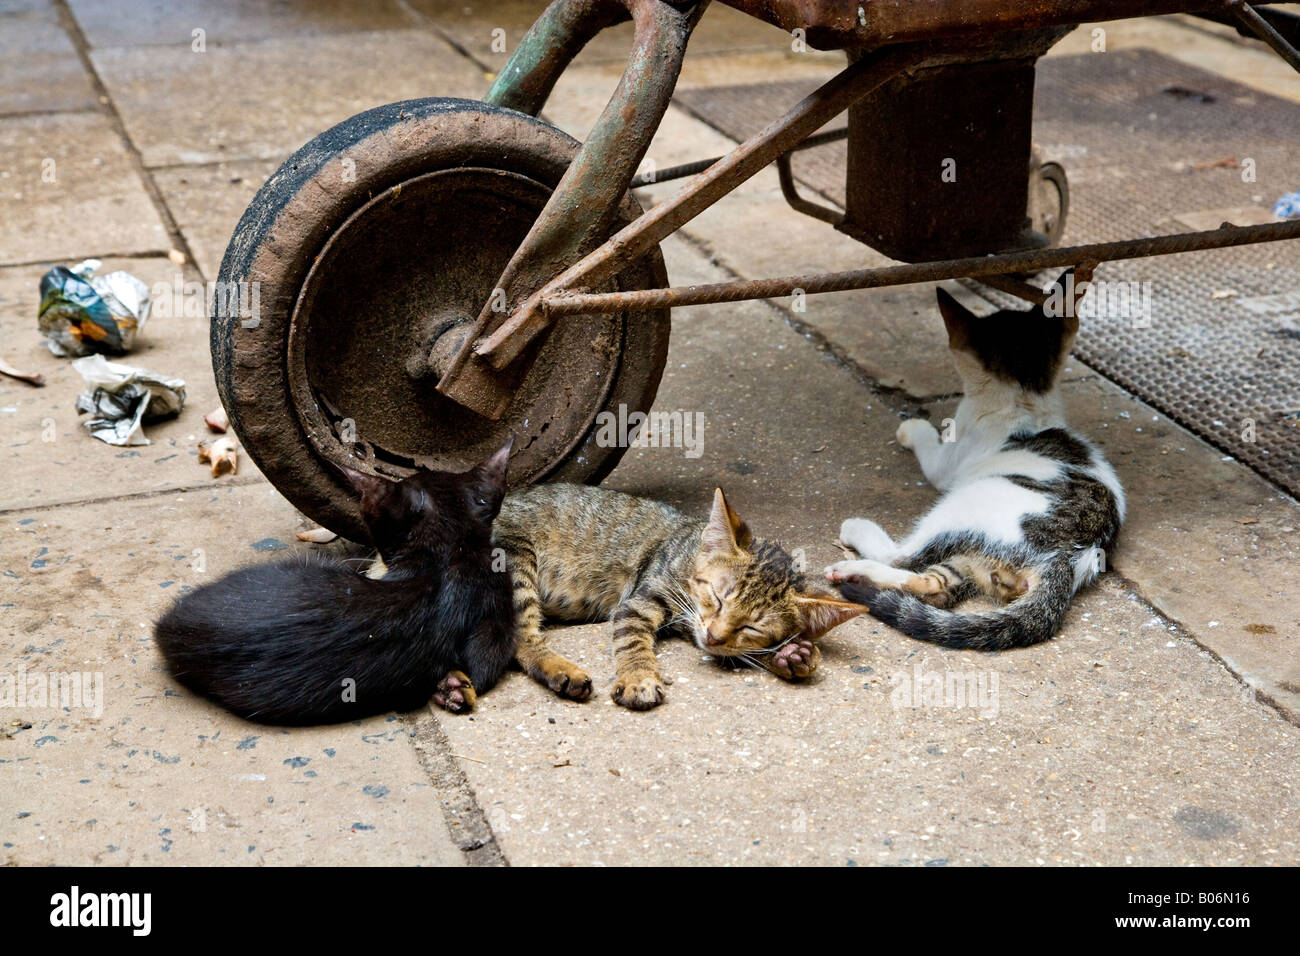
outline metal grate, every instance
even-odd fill
[[[1038,64],[1034,137],[1044,159],[1061,161],[1070,176],[1071,208],[1064,244],[1103,241],[1213,228],[1226,218],[1240,225],[1271,220],[1271,205],[1281,194],[1300,189],[1300,106],[1144,50],[1045,59]],[[1081,360],[1291,493],[1300,496],[1300,242],[1285,242],[1106,264],[1095,275],[1115,289],[1127,282],[1138,295],[1150,291],[1149,315],[1102,314],[1084,319],[1075,352]],[[802,81],[680,91],[676,101],[734,140],[748,138],[814,86]],[[800,153],[794,160],[795,173],[805,186],[842,205],[844,196],[845,144],[837,143]],[[1001,306],[1018,302],[981,285],[980,294]]]

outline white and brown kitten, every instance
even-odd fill
[[[914,418],[899,425],[897,441],[914,452],[927,480],[945,494],[904,540],[896,543],[878,524],[864,518],[849,519],[841,526],[840,542],[861,557],[832,564],[825,573],[852,600],[867,604],[875,617],[913,637],[951,647],[995,650],[1038,643],[1056,635],[1074,594],[1097,577],[1103,556],[1118,534],[1125,512],[1124,492],[1113,469],[1096,447],[1066,426],[1062,398],[1055,385],[1079,327],[1074,309],[1007,310],[979,319],[940,288],[937,298],[964,393],[954,419],[955,441],[943,441],[930,422]],[[1004,603],[999,609],[981,613],[958,613],[948,609],[981,592]],[[1066,273],[1051,292],[1047,303],[1062,302],[1073,284]]]

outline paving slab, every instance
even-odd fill
[[[1240,467],[1080,367],[1067,385],[1072,419],[1106,447],[1131,493],[1132,519],[1102,583],[1079,597],[1058,640],[999,656],[936,650],[863,619],[834,632],[817,679],[797,688],[762,672],[724,672],[681,641],[661,645],[669,702],[650,714],[627,713],[606,698],[613,674],[607,625],[562,629],[556,643],[595,676],[599,695],[586,705],[561,701],[516,672],[469,718],[417,715],[294,731],[247,725],[169,681],[146,634],[173,594],[243,563],[282,555],[304,521],[246,462],[237,478],[214,482],[189,454],[208,401],[195,399],[179,421],[150,428],[155,458],[123,458],[79,432],[71,406],[80,378],[41,347],[35,330],[36,265],[0,268],[0,336],[7,360],[47,372],[44,391],[0,378],[0,448],[9,458],[0,508],[0,672],[102,674],[103,707],[0,709],[0,863],[458,863],[485,836],[514,864],[660,862],[886,864],[1295,864],[1300,861],[1295,778],[1300,732],[1278,713],[1296,715],[1295,618],[1288,592],[1297,506]],[[705,415],[704,457],[669,448],[632,450],[607,483],[702,512],[716,482],[757,530],[800,550],[814,569],[840,556],[832,543],[842,517],[865,514],[901,530],[935,500],[910,455],[891,441],[902,410],[954,388],[928,287],[809,299],[803,314],[781,301],[680,310],[658,408]],[[115,3],[69,0],[132,137],[152,174],[208,280],[235,222],[268,170],[303,141],[357,110],[412,95],[482,95],[491,78],[426,29],[454,32],[530,18],[544,4],[414,3],[422,29],[405,29],[385,2],[364,25],[347,6],[181,3],[138,25]],[[664,245],[674,284],[869,265],[864,247],[788,210],[769,169]],[[87,202],[4,204],[40,164],[1,166],[0,265],[116,251],[146,256],[105,263],[162,282],[179,271],[162,257],[167,239],[123,152],[109,193],[145,201],[118,220],[155,237],[142,248],[132,232],[90,231]],[[732,36],[708,31],[734,12],[715,5],[694,40],[682,87],[832,74],[838,57],[793,53],[780,32],[748,19]],[[597,43],[561,82],[546,116],[580,136],[605,104],[624,56]],[[196,393],[213,396],[202,318],[151,323],[135,361],[185,375]],[[1239,72],[1259,51],[1197,27],[1166,23],[1150,34],[1114,24],[1107,40],[1193,47]],[[648,154],[660,166],[724,152],[731,143],[675,106]],[[83,127],[14,127],[32,117],[0,119],[0,145],[116,143],[105,119],[88,113]],[[477,813],[475,799],[493,828],[470,837],[446,820]],[[207,53],[190,52],[188,29],[207,28]],[[43,216],[64,212],[68,228],[52,234]],[[428,748],[461,770],[440,776]],[[667,183],[642,193],[652,203],[678,188]],[[57,440],[39,442],[44,418],[55,420]],[[924,409],[941,417],[951,404],[930,400]],[[920,690],[951,680],[933,700]]]
[[[11,689],[16,678],[27,680],[27,698],[0,708],[0,865],[458,865],[465,860],[444,822],[440,793],[420,764],[409,722],[390,715],[328,727],[289,730],[248,723],[191,694],[168,677],[152,641],[151,624],[178,593],[242,565],[284,555],[297,524],[297,513],[265,482],[42,510],[0,516],[0,575],[5,576],[0,611],[0,671]],[[67,678],[68,702],[42,703],[36,689]],[[84,675],[74,695],[70,674]]]
[[[547,7],[547,0],[408,0],[411,6],[473,58],[494,71],[499,70],[513,53],[527,31]],[[691,54],[727,53],[749,49],[768,49],[789,44],[790,38],[779,29],[720,4],[714,4],[705,13],[692,35],[689,47]],[[601,32],[580,53],[575,63],[625,63],[633,43],[633,24],[627,22]]]
[[[194,257],[195,264],[206,279],[215,281],[227,245],[240,218],[270,174],[288,157],[287,153],[282,158],[157,169],[152,174],[156,185]]]
[[[95,109],[95,94],[74,47],[59,23],[52,7],[33,5],[30,9],[9,11],[0,6],[0,114],[45,111]]]
[[[659,662],[673,682],[665,705],[648,713],[627,712],[607,699],[613,675],[608,625],[559,629],[555,646],[592,672],[598,692],[588,703],[564,702],[522,675],[510,674],[471,719],[438,718],[512,864],[808,863],[833,865],[1294,863],[1300,859],[1294,762],[1300,755],[1300,731],[1242,689],[1242,682],[1112,575],[1078,598],[1058,639],[1031,649],[994,655],[947,651],[914,642],[870,620],[846,623],[824,643],[825,663],[812,683],[793,687],[763,672],[722,670],[684,641],[661,642]],[[898,416],[824,352],[819,352],[761,302],[680,311],[657,408],[700,411],[707,416],[703,457],[688,462],[674,449],[633,449],[607,482],[615,488],[660,496],[701,512],[716,480],[758,534],[779,537],[817,567],[839,556],[832,543],[842,517],[865,514],[900,529],[933,500],[910,454],[891,443]],[[695,251],[671,240],[665,247],[670,270],[699,282],[713,271]],[[939,679],[952,693],[910,697]]]
[[[0,268],[0,335],[6,358],[14,366],[45,375],[46,385],[40,389],[7,377],[0,377],[0,453],[6,477],[0,492],[0,512],[194,486],[206,486],[261,477],[248,455],[240,454],[238,475],[213,479],[207,466],[197,462],[197,441],[211,436],[202,417],[219,406],[208,347],[206,290],[194,277],[164,258],[105,259],[98,274],[125,269],[158,293],[152,314],[131,353],[114,360],[186,381],[186,403],[179,416],[143,427],[151,444],[131,447],[111,446],[89,435],[74,404],[84,384],[71,359],[52,356],[38,331],[39,281],[47,265]]]
[[[194,30],[202,30],[203,43],[241,42],[266,38],[406,28],[414,22],[398,0],[373,0],[362,5],[346,0],[314,0],[310,2],[270,3],[261,0],[70,0],[69,7],[91,47],[114,47],[180,44],[188,47],[196,41]]]
[[[0,118],[0,265],[101,255],[168,252],[167,233],[123,145],[106,117],[96,113],[64,113]]]
[[[490,84],[485,75],[443,40],[424,28],[287,37],[208,46],[205,53],[193,52],[189,46],[117,47],[94,50],[91,58],[146,165],[157,166],[283,157],[316,135],[352,115],[381,104],[422,96],[459,96],[481,98]]]

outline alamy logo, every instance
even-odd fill
[[[894,685],[890,695],[890,702],[896,708],[927,708],[974,709],[985,719],[996,717],[1000,711],[999,674],[994,671],[963,671],[959,670],[925,671],[923,664],[915,664],[911,675],[902,670],[891,675],[890,682]]]
[[[149,936],[151,929],[151,893],[82,893],[77,885],[73,885],[68,893],[56,893],[51,898],[50,925],[57,927],[131,927],[135,936]]]
[[[602,411],[596,417],[596,443],[600,448],[627,447],[682,448],[686,458],[700,458],[703,452],[704,413],[653,411],[648,414],[638,411],[629,411],[625,404],[620,403],[617,414],[612,411]]]
[[[1065,275],[1064,288],[1058,285],[1052,287],[1043,306],[1045,314],[1054,317],[1077,317],[1081,319],[1121,319],[1130,321],[1134,328],[1149,328],[1152,320],[1152,283],[1148,281],[1113,281],[1095,280],[1088,282],[1081,296],[1076,290],[1073,272]]]
[[[104,705],[104,676],[102,672],[42,672],[28,673],[24,664],[14,673],[0,673],[0,708],[24,708],[49,707],[67,710],[75,709],[88,711],[94,719],[102,716]]]
[[[185,281],[178,273],[171,283],[164,282],[156,283],[149,289],[152,306],[151,315],[164,318],[207,318],[238,319],[245,328],[256,328],[260,323],[261,314],[260,295],[260,281],[211,281],[205,284],[195,281]]]

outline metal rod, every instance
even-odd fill
[[[695,175],[707,169],[725,157],[720,156],[639,174],[632,179],[629,188],[638,188]],[[827,143],[846,139],[848,134],[847,127],[812,135],[793,148],[791,152],[806,150]]]
[[[1031,284],[1016,276],[991,274],[981,277],[981,282],[986,285],[1037,305],[1043,304],[1047,298],[1046,293]]]
[[[807,200],[799,194],[791,166],[791,153],[787,153],[777,159],[779,181],[783,196],[793,210],[837,226],[844,220],[844,211]]]
[[[614,275],[706,209],[866,95],[902,71],[921,62],[926,54],[921,48],[895,47],[865,55],[794,106],[791,110],[684,185],[677,195],[645,213],[533,294],[492,334],[475,345],[475,352],[499,370],[513,362],[550,323],[539,306],[542,299],[564,289],[594,285]]]
[[[603,313],[785,297],[800,291],[808,295],[968,277],[1035,272],[1046,268],[1072,266],[1300,238],[1300,220],[1245,227],[1226,225],[1213,230],[1131,240],[832,273],[612,293],[552,295],[543,300],[543,307],[553,316]]]
[[[1249,27],[1256,35],[1266,43],[1296,71],[1300,73],[1300,52],[1294,47],[1265,19],[1244,0],[1226,0],[1226,5],[1242,23]]]

